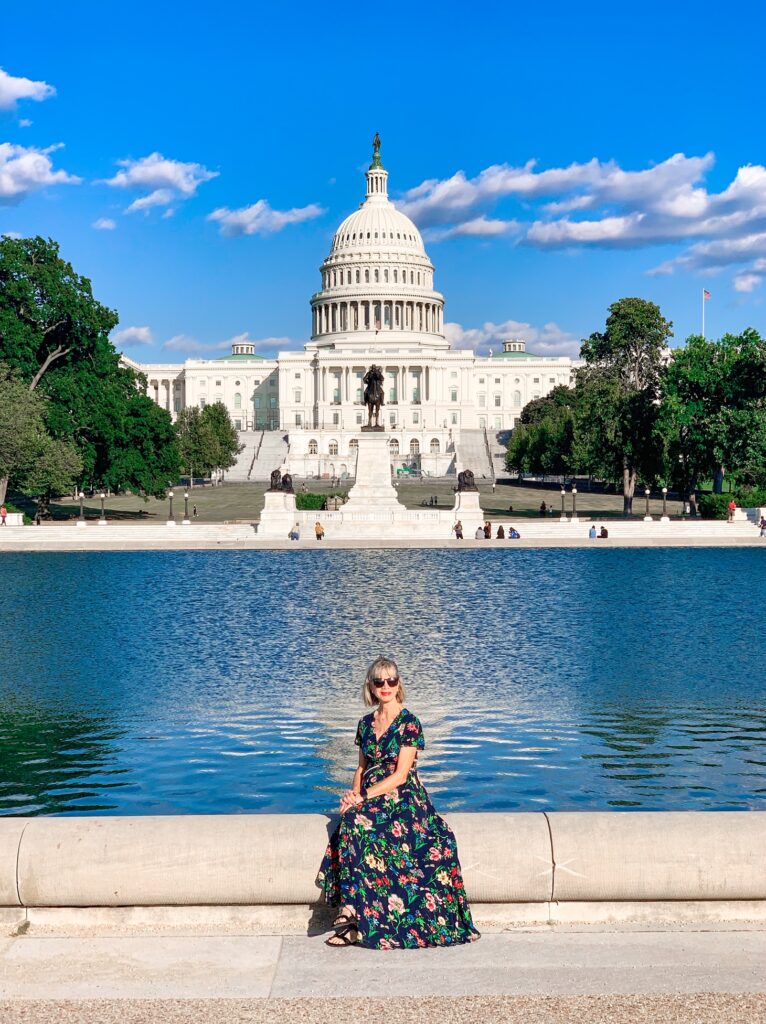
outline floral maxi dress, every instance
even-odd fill
[[[445,821],[437,814],[418,776],[415,761],[405,782],[393,792],[370,799],[343,813],[326,850],[317,879],[330,904],[352,906],[358,919],[358,944],[372,948],[409,948],[458,944],[477,939],[463,883],[454,834]],[[372,713],[360,719],[355,741],[367,759],[362,781],[363,790],[393,774],[402,745],[424,750],[424,735],[418,718],[404,707],[379,740],[375,736]]]

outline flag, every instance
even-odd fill
[[[711,295],[711,294],[708,290],[704,289],[703,290],[703,299],[706,300],[710,299]]]

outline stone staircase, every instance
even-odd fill
[[[238,456],[237,461],[225,474],[227,482],[247,482],[250,478],[250,472],[264,431],[238,431],[239,443],[245,446]]]
[[[505,479],[511,479],[512,475],[506,467],[506,460],[508,431],[502,432],[500,436],[506,440],[500,440],[495,432],[488,431],[487,435],[494,472],[496,480]]]
[[[467,469],[472,471],[476,480],[487,479],[492,479],[493,467],[488,455],[484,429],[461,429],[459,437],[456,443],[457,463],[457,472]]]
[[[280,468],[287,459],[289,447],[286,434],[281,431],[263,431],[259,449],[249,475],[251,481],[269,481],[272,470]]]

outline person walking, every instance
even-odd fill
[[[759,526],[760,530],[760,537],[766,536],[766,517],[762,516],[760,520]]]
[[[728,522],[731,523],[734,521],[734,514],[737,508],[736,501],[732,498],[728,504]]]
[[[300,540],[300,525],[297,521],[289,533],[289,539],[296,541]]]
[[[195,520],[198,516],[198,512],[196,504],[194,504],[193,507],[193,517]]]
[[[364,704],[375,709],[359,720],[355,741],[360,753],[351,787],[340,800],[340,822],[330,838],[316,880],[331,905],[341,909],[334,922],[335,933],[325,943],[336,948],[357,945],[375,949],[412,948],[462,944],[479,939],[464,888],[456,841],[451,829],[435,809],[417,773],[417,755],[425,746],[423,730],[418,717],[404,706],[405,692],[397,665],[392,658],[377,657],[368,668],[362,692]]]
[[[455,534],[456,539],[461,540],[463,539],[463,528],[462,523],[459,519],[452,528]]]
[[[320,521],[316,521],[315,526],[315,533],[317,541],[321,541],[323,539],[325,531]]]
[[[8,513],[6,505],[2,504],[0,507],[0,523],[3,527],[7,526],[7,521],[6,523]]]

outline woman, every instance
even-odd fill
[[[383,949],[449,945],[473,941],[480,936],[473,924],[463,884],[454,834],[435,810],[416,772],[417,752],[426,746],[418,717],[404,707],[405,693],[395,661],[380,656],[369,667],[363,689],[364,704],[377,708],[359,721],[355,742],[361,748],[352,787],[340,801],[341,820],[329,842],[317,879],[330,904],[342,907],[334,923],[337,932],[326,941],[329,946],[359,945]]]

